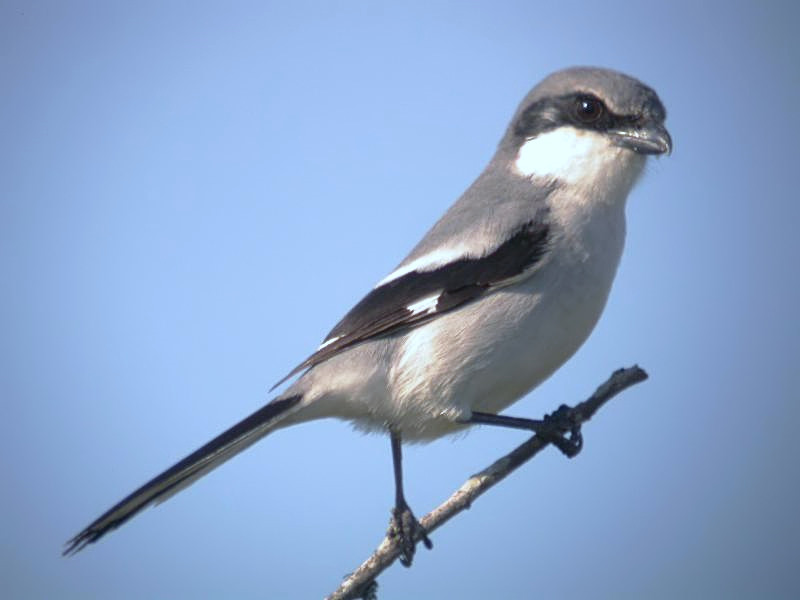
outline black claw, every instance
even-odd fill
[[[362,600],[377,600],[377,594],[378,586],[377,581],[373,580],[366,583],[358,592],[356,597]]]
[[[372,580],[367,581],[352,591],[350,597],[359,600],[377,600],[378,583],[374,578]],[[342,578],[346,580],[353,576],[353,572],[347,574]]]
[[[583,445],[583,441],[580,424],[577,420],[575,415],[573,409],[566,405],[561,405],[557,410],[545,417],[544,422],[547,427],[550,431],[546,435],[548,441],[557,447],[567,458],[572,458],[578,454],[581,450]]]
[[[392,509],[392,515],[389,528],[389,536],[397,540],[401,550],[400,561],[403,566],[410,567],[412,563],[416,548],[417,537],[424,544],[426,548],[432,549],[433,545],[428,537],[426,532],[414,515],[408,506],[403,507],[396,507]]]

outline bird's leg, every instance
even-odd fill
[[[579,423],[575,420],[573,410],[566,405],[562,405],[554,412],[548,415],[542,420],[512,417],[488,413],[474,412],[466,422],[472,424],[492,425],[532,431],[541,436],[554,445],[568,458],[576,456],[581,450],[583,441]]]
[[[402,464],[401,435],[395,429],[390,429],[390,434],[394,471],[396,495],[395,507],[393,509],[388,533],[390,537],[397,539],[401,548],[400,563],[407,567],[411,566],[418,537],[428,549],[432,549],[432,543],[428,537],[426,532],[412,512],[405,499],[403,489]]]

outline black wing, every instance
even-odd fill
[[[349,347],[361,342],[413,327],[480,297],[493,288],[527,271],[540,262],[547,250],[549,226],[541,221],[532,221],[525,224],[490,254],[477,258],[461,258],[431,271],[413,271],[390,281],[372,290],[332,329],[319,349],[274,386],[274,388],[302,370],[320,363]]]

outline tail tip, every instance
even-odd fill
[[[62,551],[62,556],[67,557],[75,555],[88,545],[98,539],[103,533],[89,529],[88,529],[83,531],[66,542]]]

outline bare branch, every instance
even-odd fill
[[[422,526],[429,534],[459,513],[468,508],[480,496],[538,453],[550,443],[545,437],[537,434],[480,472],[472,476],[442,504],[420,520]],[[370,557],[341,584],[326,600],[345,600],[368,596],[375,593],[374,579],[399,557],[401,550],[392,538],[386,537]],[[586,400],[569,410],[571,416],[577,426],[591,419],[600,407],[620,392],[648,378],[646,372],[636,365],[629,368],[619,369]]]

